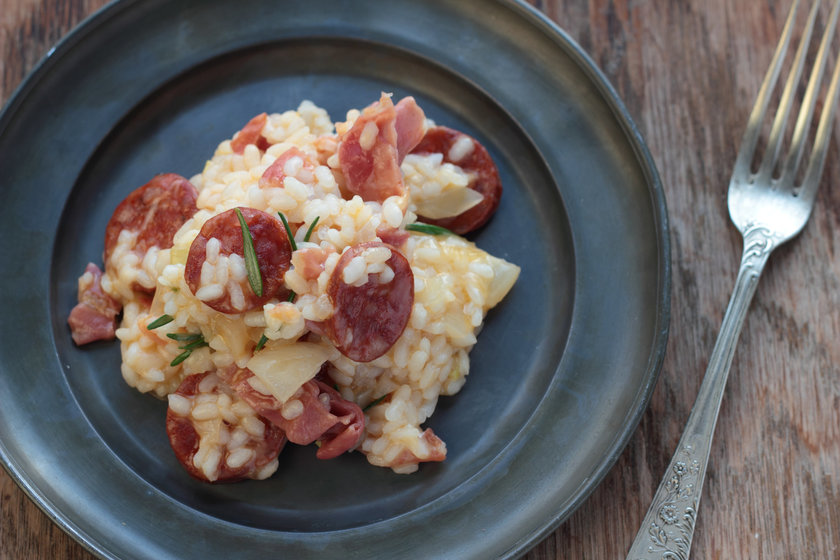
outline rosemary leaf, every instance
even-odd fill
[[[186,350],[192,350],[196,348],[204,347],[205,346],[209,346],[209,343],[205,341],[203,337],[199,339],[192,342],[179,347],[179,349]]]
[[[198,340],[204,337],[201,333],[167,333],[166,336],[171,339],[176,341],[185,342],[190,342]]]
[[[303,241],[307,243],[310,239],[312,233],[320,218],[318,215],[309,227],[306,233]]]
[[[257,257],[253,243],[253,239],[247,224],[239,208],[236,208],[235,211],[241,227],[243,240],[244,257],[248,279],[253,292],[258,297],[262,297],[263,291],[261,274]]]
[[[287,234],[290,244],[292,251],[297,251],[297,246],[294,237],[292,233],[288,222],[286,218],[282,212],[277,212],[283,224]]]
[[[164,314],[159,317],[147,325],[147,330],[152,330],[158,328],[171,322],[175,319],[175,318],[167,314]]]
[[[381,403],[388,395],[389,394],[384,394],[370,403],[365,407],[363,408],[363,412]]]
[[[293,303],[296,297],[296,293],[292,290],[289,295],[287,299],[288,302]]]
[[[260,350],[264,347],[268,340],[264,333],[263,334],[257,344],[255,348],[255,352]]]
[[[417,222],[405,226],[405,230],[414,231],[431,235],[455,235],[453,232],[445,228],[439,226]]]
[[[192,351],[191,349],[186,350],[180,354],[170,362],[170,366],[174,367],[178,365],[187,359],[191,355]]]

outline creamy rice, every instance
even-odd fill
[[[401,229],[417,220],[416,209],[447,190],[466,189],[471,175],[453,163],[443,163],[440,155],[408,155],[402,165],[408,195],[391,197],[380,203],[342,194],[343,179],[336,155],[336,128],[343,132],[360,114],[351,110],[345,122],[334,125],[325,111],[306,100],[296,110],[268,116],[261,135],[271,144],[264,152],[252,143],[236,154],[229,139],[220,143],[202,171],[189,180],[198,189],[197,212],[175,233],[172,248],[150,250],[142,260],[132,250],[134,240],[130,231],[121,235],[101,287],[124,304],[123,319],[116,333],[121,343],[123,377],[131,387],[169,400],[171,411],[209,426],[224,414],[238,415],[237,425],[257,429],[244,401],[231,401],[230,391],[216,394],[204,405],[173,394],[185,377],[234,365],[244,369],[260,351],[298,344],[304,339],[322,349],[330,379],[343,397],[365,409],[365,431],[358,448],[373,465],[386,466],[405,474],[435,454],[422,426],[432,413],[441,395],[455,395],[464,384],[470,369],[469,354],[487,311],[501,300],[515,281],[520,269],[477,248],[474,244],[458,236],[411,233],[399,250],[410,264],[414,279],[414,301],[405,331],[387,352],[369,363],[358,363],[343,355],[327,337],[310,332],[309,323],[327,320],[335,311],[326,291],[342,252],[361,243],[379,241],[382,228]],[[234,207],[250,207],[276,216],[280,211],[296,228],[296,247],[284,285],[295,293],[294,301],[272,300],[255,310],[225,315],[205,305],[227,290],[236,309],[246,309],[240,291],[249,290],[244,261],[238,254],[220,255],[217,239],[207,243],[200,290],[194,294],[185,281],[185,268],[191,244],[207,220]],[[357,256],[340,272],[343,283],[361,287],[375,274],[381,284],[393,281],[395,272],[387,263],[393,250],[378,245]],[[206,343],[175,365],[170,365],[184,351],[166,334],[199,332]],[[302,152],[284,163],[282,185],[260,180],[268,168],[291,147]],[[215,442],[195,457],[196,467],[212,474],[221,458],[213,453]],[[283,403],[282,416],[291,420],[302,413],[302,403],[293,396]],[[471,153],[471,141],[460,141],[449,150],[448,158],[454,162]],[[247,446],[226,456],[233,468],[251,459]],[[320,256],[320,273],[303,275],[307,254]],[[363,148],[373,142],[378,131],[367,125],[359,141]],[[174,320],[154,330],[146,329],[150,322],[165,314]],[[153,300],[138,296],[136,285],[155,290]],[[259,479],[270,475],[277,462],[259,472]],[[245,439],[233,432],[222,436],[208,428],[217,437]],[[308,242],[303,236],[317,218]],[[220,382],[213,376],[205,378],[207,385]]]

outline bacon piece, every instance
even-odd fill
[[[409,96],[402,99],[396,104],[395,109],[396,115],[395,124],[397,139],[398,164],[401,164],[405,156],[423,139],[425,132],[425,115],[413,97]]]
[[[399,248],[410,238],[410,234],[406,230],[393,228],[384,225],[380,225],[375,232],[383,243]]]
[[[294,146],[281,154],[265,171],[261,177],[259,183],[260,187],[266,188],[273,187],[283,187],[286,174],[285,166],[293,157],[299,157],[303,162],[303,168],[313,173],[315,169],[315,165],[305,153]]]
[[[301,445],[307,445],[313,442],[321,442],[315,457],[322,459],[330,459],[356,447],[364,431],[364,414],[355,403],[343,399],[339,393],[324,383],[314,379],[306,382],[288,402],[296,400],[303,406],[296,417],[289,419],[285,418],[282,413],[283,405],[274,396],[261,393],[252,386],[248,380],[255,376],[250,370],[233,366],[219,373],[222,378],[256,411],[284,431],[289,441]]]
[[[417,457],[412,451],[405,449],[399,453],[395,459],[387,465],[383,465],[394,469],[416,464],[423,462],[440,462],[446,459],[446,445],[429,427],[422,433],[421,438],[429,449],[429,454],[424,458]]]
[[[252,118],[231,140],[231,148],[234,153],[242,154],[246,146],[250,144],[256,145],[259,150],[263,151],[267,150],[270,145],[267,140],[261,133],[267,121],[267,113],[262,113]]]
[[[71,311],[68,320],[74,342],[78,345],[82,345],[98,340],[111,340],[115,337],[116,318],[121,309],[121,305],[102,290],[100,282],[103,273],[94,263],[88,263],[85,272],[78,280],[78,303]]]
[[[388,95],[383,93],[379,101],[365,108],[349,130],[341,136],[338,151],[340,168],[345,180],[345,187],[348,192],[361,196],[363,200],[381,202],[391,196],[401,196],[406,194],[399,165],[402,159],[422,137],[424,117],[423,112],[412,98],[403,99],[396,108]]]
[[[328,250],[320,247],[308,247],[302,248],[295,252],[293,256],[292,261],[296,271],[301,277],[307,281],[316,281],[325,268],[325,262],[329,255],[335,252],[330,245]]]

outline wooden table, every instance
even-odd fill
[[[730,224],[726,208],[726,189],[745,121],[779,35],[790,0],[759,2],[752,0],[534,0],[534,4],[564,28],[586,50],[614,84],[647,141],[660,172],[668,203],[671,229],[673,278],[671,333],[662,374],[648,410],[619,461],[581,508],[526,556],[527,560],[623,558],[633,539],[694,401],[734,280],[741,249],[740,236]],[[840,276],[840,144],[836,129],[814,214],[801,236],[772,256],[746,322],[722,407],[693,546],[693,558],[840,558]],[[101,0],[0,0],[0,103],[7,101],[17,85],[54,43],[105,2]],[[52,523],[0,469],[0,559],[91,558],[90,554]]]

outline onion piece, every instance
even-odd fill
[[[434,220],[457,216],[466,211],[481,203],[484,197],[481,193],[465,186],[445,189],[437,196],[421,200],[415,202],[417,214],[426,218]]]
[[[246,366],[265,386],[276,399],[282,403],[288,400],[302,385],[316,376],[322,365],[328,359],[329,354],[326,348],[318,344],[306,342],[297,342],[293,344],[269,342],[264,349],[255,355],[248,361]]]

